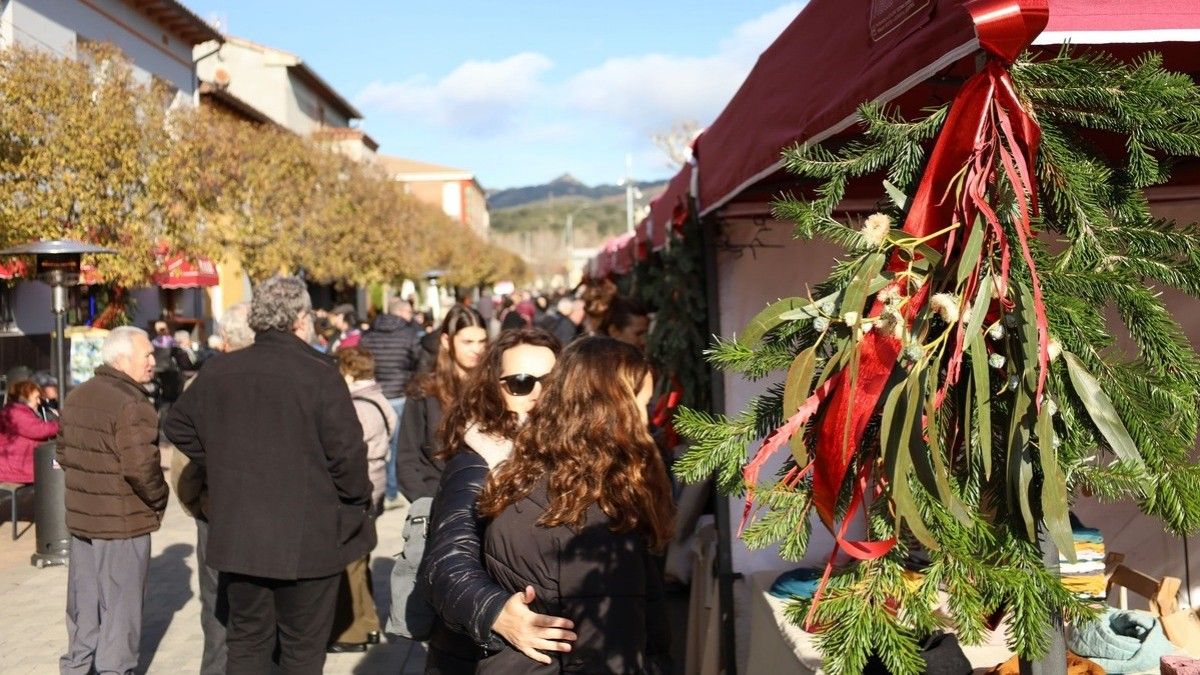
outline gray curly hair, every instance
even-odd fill
[[[224,342],[226,349],[231,351],[249,346],[254,342],[255,334],[249,325],[250,302],[239,302],[227,308],[219,323],[219,333]]]
[[[260,283],[254,290],[249,317],[249,327],[257,333],[273,330],[291,333],[297,320],[303,312],[311,311],[311,302],[305,282],[295,276],[274,276]]]

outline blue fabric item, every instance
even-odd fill
[[[799,568],[781,574],[772,585],[768,592],[772,596],[781,599],[788,599],[792,598],[809,599],[814,595],[822,577],[823,570],[812,568]]]
[[[1175,646],[1167,640],[1159,622],[1155,617],[1145,612],[1114,609],[1110,608],[1095,621],[1075,627],[1068,641],[1069,648],[1075,653],[1092,661],[1109,673],[1134,673],[1158,668],[1160,657],[1175,653]]]

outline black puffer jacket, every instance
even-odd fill
[[[442,420],[442,406],[436,396],[411,396],[405,404],[399,430],[396,459],[396,475],[400,490],[411,503],[423,497],[435,497],[445,464],[434,457],[441,450],[437,432]]]
[[[492,626],[510,595],[490,576],[483,563],[482,543],[486,522],[480,521],[475,504],[490,470],[484,458],[469,448],[459,452],[446,463],[437,495],[434,500],[427,546],[418,575],[419,583],[428,585],[430,599],[438,616],[447,628],[470,639],[478,649],[498,650],[504,645],[492,632]],[[441,647],[436,639],[430,642],[436,647]]]
[[[376,318],[369,331],[362,336],[359,344],[371,352],[375,360],[375,378],[382,390],[385,397],[389,399],[404,397],[406,386],[417,370],[422,350],[419,342],[425,333],[415,324],[395,315],[381,314]]]

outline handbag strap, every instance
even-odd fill
[[[352,396],[352,400],[366,402],[376,408],[383,419],[385,427],[386,434],[390,437],[392,433],[388,419],[381,405],[376,401],[369,398],[358,396]]]

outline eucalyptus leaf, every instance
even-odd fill
[[[748,322],[738,340],[744,345],[751,348],[756,348],[766,334],[783,323],[782,314],[801,307],[810,305],[811,301],[807,298],[801,297],[790,297],[776,302],[769,305]]]
[[[1062,355],[1067,365],[1069,377],[1079,398],[1093,421],[1115,454],[1122,460],[1140,466],[1145,466],[1142,457],[1128,431],[1116,411],[1111,401],[1098,382],[1074,354],[1064,351]]]
[[[816,350],[819,345],[813,345],[799,354],[790,366],[786,377],[783,404],[785,419],[795,414],[810,395],[812,390],[812,383],[816,362]],[[801,430],[794,434],[789,441],[792,454],[800,466],[808,464],[808,457],[804,442],[804,434]]]
[[[1058,458],[1053,442],[1054,435],[1052,417],[1048,406],[1042,406],[1038,417],[1037,430],[1039,454],[1042,471],[1041,502],[1042,517],[1046,527],[1046,533],[1057,546],[1060,552],[1072,563],[1077,562],[1075,553],[1073,536],[1069,518],[1066,481],[1059,465]]]
[[[866,256],[863,262],[846,288],[840,304],[839,311],[843,316],[849,312],[856,312],[863,316],[864,312],[864,305],[872,282],[879,276],[887,257],[884,252],[875,252]]]
[[[971,527],[972,521],[967,509],[953,488],[944,455],[944,447],[940,434],[940,426],[938,422],[938,408],[936,404],[937,380],[933,379],[930,383],[926,398],[925,414],[927,429],[926,435],[929,457],[932,462],[930,469],[936,490],[934,493],[945,508],[965,526]],[[916,458],[914,455],[914,467]]]
[[[991,416],[992,394],[988,356],[984,340],[979,332],[969,332],[967,336],[967,351],[971,360],[972,370],[974,403],[977,419],[977,432],[979,439],[979,449],[985,478],[990,478],[992,470],[992,431]]]

